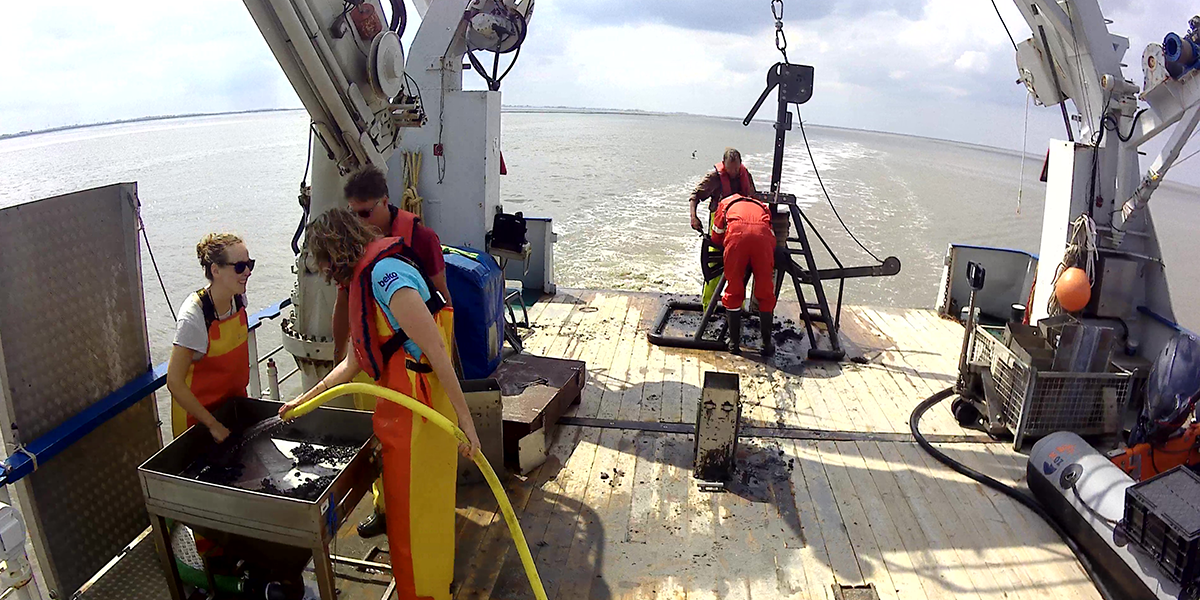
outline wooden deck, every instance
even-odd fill
[[[575,416],[642,421],[694,422],[703,372],[717,369],[741,374],[744,426],[859,432],[840,441],[819,440],[820,435],[742,440],[738,457],[750,475],[722,494],[703,491],[691,477],[692,436],[605,428],[560,426],[548,463],[527,478],[511,478],[507,485],[550,599],[667,598],[833,599],[832,585],[873,585],[883,599],[1099,598],[1068,549],[1044,523],[1015,502],[937,464],[908,437],[908,414],[919,401],[953,383],[963,328],[924,310],[848,307],[843,314],[842,334],[851,355],[867,358],[866,364],[807,363],[789,372],[730,354],[661,348],[647,343],[646,333],[663,300],[654,294],[564,290],[530,309],[533,328],[525,343],[526,352],[587,361],[589,379]],[[484,486],[460,487],[455,598],[532,598],[528,584],[496,504]],[[939,445],[950,455],[997,478],[1024,486],[1025,457],[957,426],[945,402],[925,416],[923,432],[963,437]],[[355,536],[350,527],[340,537]]]

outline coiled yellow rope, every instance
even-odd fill
[[[353,394],[368,394],[394,402],[421,416],[453,436],[461,443],[468,443],[465,433],[439,412],[411,397],[387,388],[371,384],[354,382],[343,384],[331,388],[284,414],[283,419],[290,420],[303,416],[336,397]],[[494,471],[480,450],[476,451],[472,459],[484,476],[501,509],[536,599],[547,600],[546,594],[517,518],[505,492]]]
[[[403,162],[405,171],[404,178],[404,189],[401,199],[400,208],[413,213],[419,217],[422,217],[422,198],[418,195],[417,186],[422,159],[420,152],[411,152],[405,151],[403,155]]]

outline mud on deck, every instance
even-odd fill
[[[788,344],[770,365],[755,357],[656,347],[647,342],[646,333],[666,296],[621,292],[562,290],[530,308],[532,327],[525,342],[526,352],[587,361],[589,380],[573,416],[656,422],[694,422],[703,371],[722,370],[741,375],[744,427],[789,428],[788,437],[742,439],[738,462],[746,466],[726,493],[703,492],[691,477],[692,436],[621,429],[560,426],[548,462],[528,477],[510,477],[506,484],[550,598],[833,598],[832,586],[872,584],[884,599],[1099,598],[1072,555],[1044,523],[1011,500],[948,470],[923,453],[908,435],[908,415],[919,401],[953,383],[963,328],[926,310],[846,307],[841,334],[849,356],[862,356],[866,363],[810,363],[799,359],[808,344]],[[532,598],[527,581],[494,500],[484,485],[459,487],[455,598]],[[927,414],[921,427],[951,456],[994,477],[1024,487],[1024,456],[957,425],[945,402]],[[383,536],[363,543],[348,526],[338,535],[337,554],[360,557],[373,543],[387,548]],[[380,598],[383,586],[357,585],[341,598]],[[797,312],[783,304],[776,314],[780,320]],[[364,501],[357,516],[365,517],[371,507]]]

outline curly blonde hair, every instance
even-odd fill
[[[244,243],[240,237],[231,233],[209,233],[203,237],[196,247],[197,256],[207,279],[212,281],[213,277],[210,266],[223,264],[226,260],[226,253],[229,248],[237,244]]]
[[[320,265],[329,265],[325,274],[327,281],[343,284],[349,282],[359,261],[364,255],[366,246],[378,237],[376,233],[366,225],[351,211],[345,208],[335,208],[321,215],[307,226],[306,246],[311,257]]]

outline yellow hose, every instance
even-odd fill
[[[337,397],[350,394],[368,394],[394,402],[414,412],[453,436],[462,444],[468,443],[465,433],[443,415],[432,408],[411,397],[387,388],[371,384],[355,382],[338,385],[325,391],[283,415],[284,420],[291,420],[305,415],[327,402]],[[537,600],[548,600],[516,515],[501,484],[494,471],[481,451],[476,451],[472,459],[484,476],[502,511],[534,594]]]

